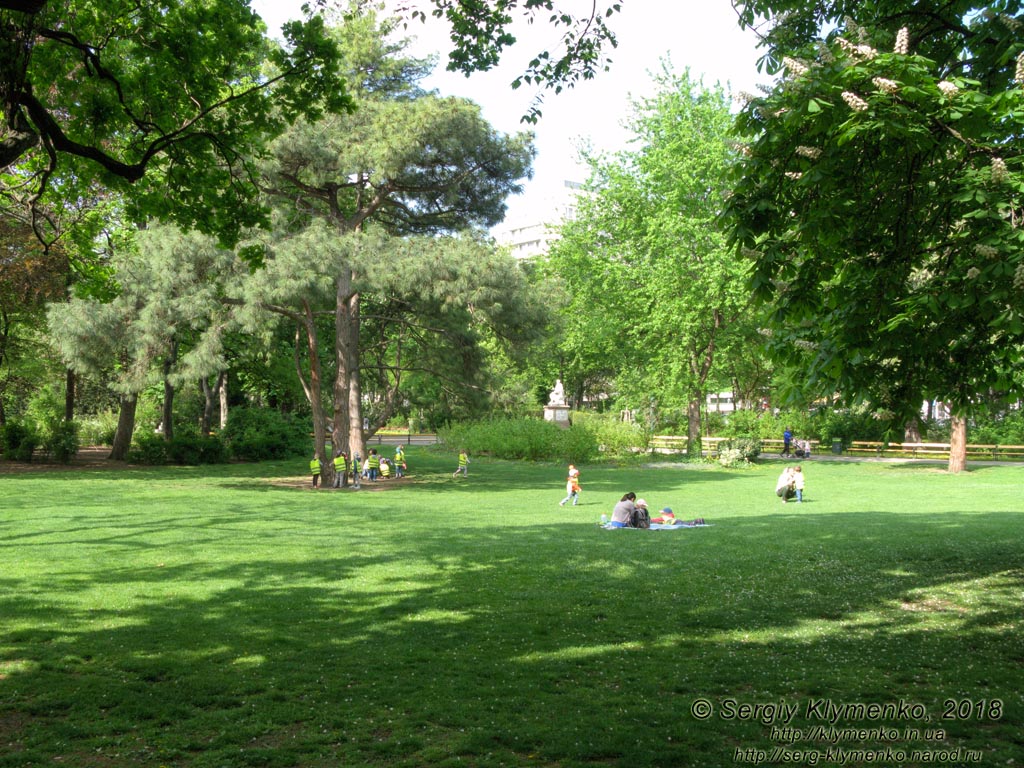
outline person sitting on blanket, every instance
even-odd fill
[[[624,528],[629,527],[632,516],[635,510],[636,493],[632,492],[627,492],[615,506],[608,526],[614,528]]]
[[[673,511],[670,507],[666,507],[659,511],[659,515],[651,520],[652,524],[690,526],[705,525],[704,518],[697,518],[691,521],[684,521],[676,518]]]

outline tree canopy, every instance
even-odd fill
[[[963,418],[992,398],[1016,392],[1011,372],[1024,340],[1024,318],[1021,314],[1024,172],[1021,138],[1024,133],[1024,54],[1019,3],[952,3],[937,7],[881,0],[867,3],[825,3],[806,10],[794,3],[746,3],[746,11],[787,15],[768,36],[769,52],[786,72],[769,94],[750,98],[739,122],[749,142],[730,204],[735,239],[753,261],[753,288],[774,310],[771,347],[779,357],[807,371],[803,384],[819,394],[842,393],[847,399],[866,398],[900,423],[915,414],[923,399],[940,399]]]
[[[689,410],[690,431],[699,437],[700,411],[709,378],[716,367],[716,352],[728,337],[746,302],[742,265],[727,246],[717,222],[728,190],[729,170],[734,158],[729,100],[721,88],[706,88],[688,76],[665,71],[658,79],[658,95],[637,103],[632,127],[636,135],[636,149],[593,162],[592,194],[580,200],[578,219],[564,227],[563,238],[554,245],[549,264],[571,295],[565,348],[573,370],[564,372],[570,385],[596,357],[602,370],[613,361],[615,388],[624,401],[647,412],[654,398],[661,408],[683,405]]]
[[[284,48],[266,40],[264,25],[243,0],[174,0],[163,2],[71,0],[67,3],[41,2],[34,11],[0,8],[0,100],[4,116],[0,129],[0,200],[5,206],[38,208],[50,187],[78,187],[97,179],[107,187],[131,192],[129,202],[138,221],[154,215],[233,240],[241,227],[260,221],[250,161],[264,143],[300,115],[314,116],[352,106],[343,81],[337,77],[336,52],[319,17],[286,25]]]

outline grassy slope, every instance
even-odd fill
[[[955,478],[929,467],[806,462],[807,503],[781,505],[772,493],[779,463],[748,470],[583,467],[580,507],[560,508],[565,468],[473,459],[468,480],[451,478],[454,458],[411,450],[414,482],[376,492],[320,491],[271,485],[266,478],[304,478],[305,463],[6,476],[0,480],[0,766],[45,764],[143,766],[732,765],[738,749],[828,749],[820,733],[795,743],[771,729],[767,716],[727,719],[729,704],[794,703],[801,713],[788,725],[804,729],[830,723],[805,717],[808,703],[920,703],[928,716],[846,717],[836,726],[899,728],[899,738],[844,739],[839,749],[979,749],[987,766],[1020,759],[1022,714],[1022,467],[983,468]],[[670,532],[602,531],[593,524],[628,489],[684,517],[703,515],[714,527]],[[971,717],[942,721],[945,700],[969,701]],[[703,697],[716,707],[709,721],[697,721],[690,708]]]

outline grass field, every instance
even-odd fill
[[[955,478],[932,466],[808,461],[806,503],[781,505],[772,493],[780,462],[732,472],[711,467],[583,467],[580,506],[561,508],[565,467],[473,459],[469,479],[451,479],[455,457],[411,449],[412,479],[366,491],[314,491],[306,487],[305,462],[201,468],[95,470],[0,476],[0,765],[237,767],[478,766],[728,766],[752,762],[806,765],[1020,765],[1024,760],[1024,611],[1024,467],[981,467]],[[628,489],[685,517],[704,516],[711,527],[667,532],[598,529],[597,520]]]

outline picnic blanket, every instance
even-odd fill
[[[652,523],[649,530],[671,530],[701,527],[711,527],[711,524],[704,523],[702,524],[656,524]],[[605,529],[624,530],[644,530],[646,529],[628,528],[620,528],[606,524],[600,527]]]

